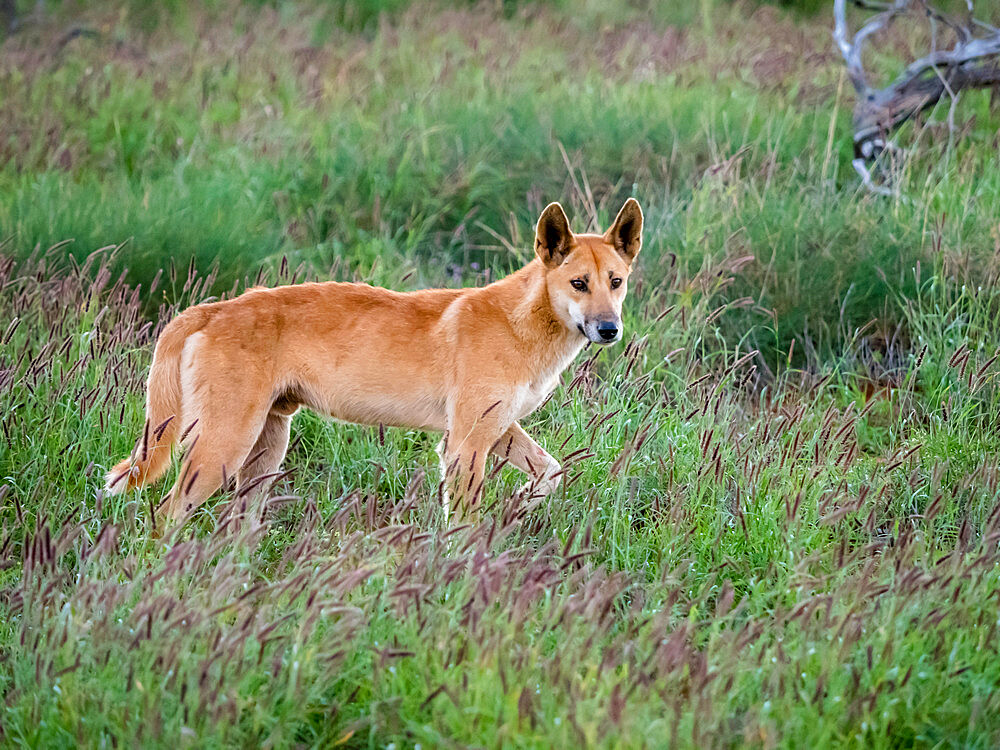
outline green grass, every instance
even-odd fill
[[[1000,560],[998,317],[996,118],[987,95],[969,94],[956,110],[967,131],[948,148],[932,123],[899,134],[914,150],[901,178],[900,201],[862,193],[850,164],[850,94],[830,45],[828,16],[706,1],[675,12],[631,3],[439,3],[431,5],[347,3],[227,5],[55,3],[0,46],[0,235],[0,468],[0,746],[539,747],[995,747],[1000,739],[997,595]],[[350,277],[403,289],[486,282],[529,258],[532,220],[548,200],[561,199],[579,229],[606,224],[627,194],[641,199],[648,222],[644,248],[625,309],[626,344],[585,354],[526,428],[570,469],[565,487],[534,509],[514,497],[522,478],[507,468],[486,486],[491,509],[480,526],[454,532],[441,524],[434,435],[337,424],[302,413],[266,527],[255,533],[217,527],[222,497],[165,540],[151,536],[150,511],[161,489],[106,499],[100,490],[104,468],[130,451],[143,422],[143,387],[155,334],[180,307],[254,283]],[[72,24],[95,31],[61,42]]]

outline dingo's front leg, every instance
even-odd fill
[[[438,453],[441,459],[441,466],[443,485],[443,499],[445,518],[448,523],[454,520],[461,522],[466,520],[475,521],[477,517],[483,488],[486,457],[489,451],[490,442],[478,436],[468,438],[455,447],[449,441],[448,434],[438,447]]]
[[[482,406],[477,403],[457,404],[449,415],[448,429],[438,449],[442,465],[442,478],[444,482],[444,509],[447,520],[452,512],[457,520],[477,521],[483,489],[486,461],[492,447],[506,431],[510,418],[499,400],[490,405]]]
[[[502,458],[507,458],[511,464],[527,474],[531,478],[519,491],[544,497],[553,492],[561,480],[562,469],[558,461],[548,453],[536,442],[515,422],[507,430],[493,448],[493,452]]]

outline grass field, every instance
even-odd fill
[[[0,45],[0,746],[19,747],[996,747],[1000,742],[1000,387],[1000,172],[997,168],[998,116],[988,92],[964,94],[949,134],[946,105],[898,136],[913,151],[900,175],[901,199],[864,193],[850,165],[851,93],[830,39],[830,14],[746,3],[514,2],[330,3],[26,3],[22,28]],[[159,489],[106,499],[100,491],[104,469],[131,450],[143,423],[143,387],[155,335],[179,308],[259,282],[278,285],[308,278],[360,279],[401,289],[486,283],[530,258],[532,222],[548,200],[562,200],[578,230],[606,225],[629,194],[646,209],[646,241],[625,308],[625,344],[584,354],[526,428],[571,471],[561,491],[533,507],[514,496],[521,477],[506,468],[486,486],[490,510],[477,528],[443,526],[433,434],[332,424],[307,413],[295,418],[287,477],[275,486],[265,527],[255,532],[216,527],[225,500],[211,501],[192,523],[158,540],[149,531]],[[889,72],[925,41],[903,25],[878,47],[873,64]]]

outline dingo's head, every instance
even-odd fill
[[[611,228],[604,234],[574,234],[570,229],[568,219],[559,203],[551,203],[542,212],[536,228],[535,251],[546,270],[546,281],[550,302],[555,313],[569,329],[578,331],[590,341],[599,344],[611,344],[621,339],[621,310],[633,261],[640,251],[643,217],[639,203],[630,197],[621,209]]]

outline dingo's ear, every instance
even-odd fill
[[[535,243],[535,252],[546,266],[552,268],[558,267],[569,253],[572,245],[572,235],[566,215],[559,202],[552,202],[544,209],[537,223]]]
[[[629,198],[620,211],[613,225],[605,234],[606,239],[630,265],[641,249],[642,240],[643,214],[638,202],[633,198]]]

